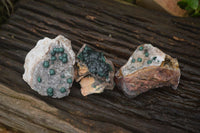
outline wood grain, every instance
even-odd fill
[[[30,133],[46,132],[125,132],[200,132],[200,39],[200,18],[178,18],[170,16],[167,14],[151,11],[135,6],[124,5],[111,0],[78,0],[62,0],[58,1],[54,0],[37,0],[27,1],[23,0],[18,3],[16,11],[10,18],[7,23],[0,27],[0,70],[1,74],[0,79],[0,123],[21,132],[32,132]],[[168,87],[165,87],[152,90],[133,99],[128,99],[116,88],[112,91],[106,91],[101,94],[97,94],[86,97],[81,96],[78,83],[74,83],[70,96],[60,99],[54,99],[40,96],[27,85],[22,79],[24,59],[29,50],[34,47],[37,41],[47,36],[54,39],[59,33],[72,40],[72,47],[76,53],[84,42],[96,49],[101,51],[114,62],[114,64],[117,69],[125,63],[131,54],[138,45],[144,43],[151,43],[173,57],[176,57],[179,61],[182,74],[179,86],[177,92]]]

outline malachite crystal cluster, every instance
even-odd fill
[[[79,60],[80,59],[84,64],[86,64],[88,68],[91,73],[97,75],[101,77],[107,77],[109,76],[109,72],[113,70],[112,69],[111,66],[107,63],[106,63],[103,53],[99,52],[98,52],[87,46],[86,46],[81,53],[77,56]]]
[[[56,54],[60,55],[58,57],[61,62],[62,60],[62,63],[67,63],[68,61],[68,57],[67,53],[64,53],[64,48],[62,47],[60,48],[53,48],[53,50],[51,52],[51,59],[52,63],[54,60],[55,62],[57,58],[56,55]]]
[[[151,59],[147,60],[147,64],[151,64],[154,59],[155,61],[157,57],[156,56]],[[148,58],[149,56],[149,54],[147,50],[144,51],[145,58]],[[138,57],[137,60],[137,62],[142,62],[144,60],[142,58]],[[141,51],[143,51],[144,47],[142,46],[140,46],[139,49]],[[132,63],[135,63],[136,59],[133,58],[132,61]]]
[[[79,51],[77,57],[77,72],[76,81],[80,83],[81,87],[81,93],[84,97],[85,96],[96,93],[101,93],[106,89],[112,90],[114,87],[114,75],[115,71],[113,63],[102,54],[104,53],[100,52],[96,51],[96,50],[89,47],[88,47],[85,43]]]
[[[57,56],[59,60],[63,63],[67,63],[68,61],[68,57],[67,53],[64,53],[64,48],[62,47],[59,48],[52,48],[54,49],[50,52],[51,56],[51,59],[47,61],[44,61],[43,63],[43,67],[45,68],[49,68],[50,64],[50,60],[52,65],[53,64],[55,63],[53,62],[57,60]],[[50,87],[47,90],[47,95],[49,96],[53,96],[54,94],[54,89]],[[56,74],[55,69],[49,69],[49,75],[52,76]],[[60,93],[64,93],[66,92],[66,88],[62,87],[60,89]],[[68,78],[67,81],[67,83],[71,84],[72,82],[72,78]],[[42,81],[41,77],[38,77],[37,80],[40,84]],[[61,78],[65,78],[64,74],[61,74]]]
[[[75,59],[76,57],[71,45],[71,41],[63,36],[59,34],[56,38],[52,39],[45,37],[45,38],[38,41],[36,45],[26,56],[24,65],[25,71],[23,75],[23,79],[29,84],[32,89],[36,91],[41,95],[46,96],[50,96],[53,98],[61,98],[66,96],[69,95],[74,79],[74,71]]]

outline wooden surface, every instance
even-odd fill
[[[30,1],[20,1],[17,6],[16,12],[11,16],[7,23],[0,27],[0,108],[0,123],[17,131],[34,133],[45,132],[65,132],[69,133],[82,132],[103,132],[107,133],[114,132],[158,132],[162,133],[167,132],[182,132],[200,132],[200,18],[178,18],[165,14],[144,9],[136,6],[124,5],[115,1],[109,0],[61,0],[57,1],[53,0],[32,0]],[[72,45],[75,52],[85,43],[104,52],[107,57],[111,58],[117,69],[125,63],[138,44],[147,43],[151,43],[173,57],[177,57],[179,61],[182,74],[179,87],[176,92],[169,87],[165,87],[152,90],[133,99],[128,99],[116,88],[112,91],[106,91],[101,94],[97,94],[86,97],[81,96],[79,89],[81,87],[76,83],[74,83],[70,96],[60,99],[54,99],[40,96],[27,85],[22,79],[24,59],[29,50],[35,46],[36,42],[46,36],[53,38],[59,34],[61,34],[73,41]]]

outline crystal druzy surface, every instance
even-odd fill
[[[107,59],[106,58],[102,52],[99,52],[89,47],[85,44],[80,50],[78,53],[77,58],[77,74],[76,81],[80,81],[81,89],[81,94],[85,96],[94,93],[100,93],[104,91],[104,89],[113,89],[114,85],[113,76],[114,78],[114,67],[111,61]]]
[[[83,49],[83,50],[78,56],[79,59],[84,63],[85,63],[88,68],[89,72],[91,72],[93,74],[97,75],[101,77],[108,77],[110,71],[112,71],[112,70],[111,66],[107,63],[106,63],[103,53],[101,52],[94,51],[93,49],[87,46]]]

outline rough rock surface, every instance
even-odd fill
[[[25,62],[24,67],[25,71],[23,75],[23,79],[29,84],[32,89],[36,91],[40,94],[46,96],[50,96],[54,98],[61,98],[68,95],[70,92],[69,88],[71,87],[74,79],[74,70],[73,66],[75,63],[75,55],[72,49],[71,45],[71,41],[64,37],[60,35],[54,39],[50,39],[46,37],[43,39],[38,41],[37,45],[28,53],[25,59]]]
[[[179,83],[180,76],[180,72],[179,65],[177,59],[173,58],[168,55],[167,55],[157,48],[152,46],[151,44],[145,44],[137,47],[135,51],[131,56],[126,64],[120,68],[120,70],[114,75],[116,76],[115,80],[117,85],[124,93],[126,95],[129,97],[134,97],[140,94],[149,90],[150,89],[156,88],[164,86],[170,86],[174,89],[176,89]]]
[[[103,53],[99,52],[96,51],[84,44],[82,48],[80,50],[77,55],[77,64],[76,81],[78,82],[80,81],[81,88],[81,92],[83,96],[85,96],[94,93],[100,93],[104,91],[104,89],[108,89],[112,90],[114,87],[114,80],[113,82],[114,74],[115,70],[114,69],[113,63],[104,56]]]

